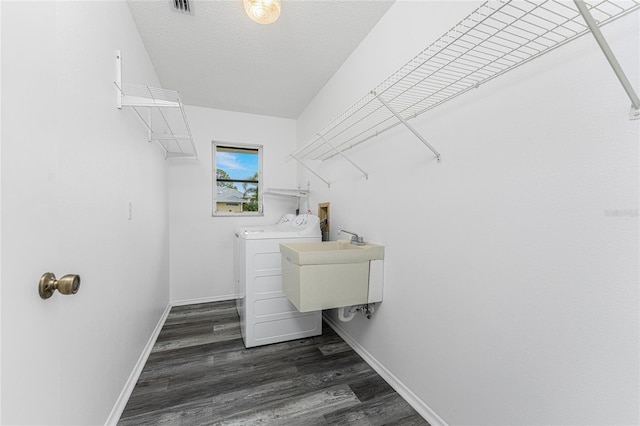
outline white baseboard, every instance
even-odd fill
[[[172,301],[170,301],[158,322],[152,334],[142,352],[115,404],[105,423],[105,426],[116,426],[119,420],[138,380],[160,332],[173,306],[179,306],[202,303],[231,300],[238,298],[238,294],[229,295]]]
[[[152,350],[154,345],[172,307],[170,302],[165,309],[145,347],[142,352],[115,404],[105,423],[105,426],[116,426],[122,414],[141,373]]]
[[[172,301],[169,303],[173,306],[181,306],[195,304],[215,302],[223,301],[232,300],[239,298],[239,294],[231,294],[227,295],[208,297],[189,299],[185,299]]]
[[[357,353],[401,396],[432,426],[448,426],[446,422],[440,417],[426,404],[419,398],[406,386],[354,339],[332,318],[323,313],[323,318],[332,329]]]

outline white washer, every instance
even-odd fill
[[[298,216],[285,215],[274,225],[238,228],[235,233],[235,258],[234,271],[236,291],[239,295],[236,305],[239,316],[243,340],[247,348],[257,346],[318,335],[322,334],[322,324],[321,311],[301,313],[292,305],[282,291],[282,275],[279,245],[283,242],[306,242],[321,241],[321,234],[318,216],[303,214]]]

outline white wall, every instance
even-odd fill
[[[2,68],[0,65],[0,190],[2,186],[2,119],[1,121],[2,113]],[[2,329],[1,314],[0,317],[0,385],[2,382]],[[2,259],[2,242],[1,238],[2,232],[2,198],[0,195],[0,259]],[[2,266],[0,261],[0,308],[2,305],[2,279],[1,281],[2,273]],[[0,422],[2,418],[2,399],[0,396]],[[0,3],[0,22],[2,22],[2,3]],[[0,31],[0,49],[2,45],[2,31]],[[1,48],[0,50],[0,61],[1,59]],[[0,390],[1,392],[1,385]]]
[[[408,132],[397,127],[354,155],[371,174],[367,182],[337,159],[322,169],[335,182],[329,191],[311,177],[314,203],[331,200],[333,228],[349,228],[387,246],[385,300],[371,321],[358,318],[344,326],[349,334],[449,424],[638,424],[638,216],[610,216],[609,211],[638,209],[638,122],[627,121],[628,101],[591,38],[584,38],[474,91],[413,122],[443,154],[442,165]],[[156,77],[124,2],[2,2],[2,81],[1,236],[1,424],[103,424],[169,299],[187,301],[233,297],[231,245],[235,226],[272,223],[294,204],[267,198],[264,218],[211,218],[211,139],[265,145],[265,187],[292,187],[296,166],[282,161],[298,140],[303,141],[466,14],[473,5],[461,2],[398,2],[298,120],[294,121],[197,108],[186,109],[201,154],[198,161],[179,160],[167,167],[157,146],[145,143],[145,132],[133,113],[114,108],[114,49],[123,50],[125,82],[157,85]],[[604,29],[638,89],[638,18],[630,16]],[[36,292],[37,280],[44,271],[81,274],[83,282],[79,294],[41,301]],[[395,220],[399,210],[390,205],[405,205],[409,198],[414,208]],[[134,220],[127,220],[127,202],[134,202]]]
[[[296,188],[296,167],[294,163],[284,161],[285,156],[295,148],[295,120],[285,119],[187,106],[186,111],[199,155],[198,160],[172,160],[169,166],[169,193],[171,260],[171,301],[177,303],[231,299],[236,296],[233,280],[233,253],[234,231],[238,226],[252,226],[275,223],[283,213],[294,213],[296,205],[294,200],[264,196],[264,217],[212,217],[212,141],[263,145],[263,188]]]
[[[333,182],[329,190],[313,177],[301,172],[301,181],[312,180],[312,203],[331,201],[332,231],[344,227],[386,246],[384,300],[370,321],[360,317],[342,325],[348,334],[448,424],[522,425],[527,424],[639,424],[639,336],[638,151],[640,121],[628,120],[629,102],[591,36],[578,40],[412,121],[413,125],[442,153],[442,164],[408,130],[397,127],[351,153],[355,161],[370,173],[368,182],[339,158],[325,163],[318,170]],[[470,4],[457,4],[460,16],[436,13],[441,2],[397,2],[298,120],[298,136],[302,142],[374,86],[461,18]],[[638,91],[640,87],[638,13],[604,27],[604,32]],[[355,76],[372,74],[378,78],[365,88]],[[405,44],[394,37],[395,31],[413,35]],[[417,37],[422,45],[409,51]]]
[[[125,2],[2,2],[2,232],[1,239],[2,397],[2,424],[104,424],[169,299],[168,262],[168,221],[166,189],[166,163],[159,148],[146,142],[144,129],[133,112],[115,107],[115,49],[121,49],[124,56],[124,80],[133,83],[158,85],[155,74]],[[41,273],[52,271],[59,277],[67,273],[79,273],[83,282],[76,296],[55,295],[46,301],[40,299],[36,288]],[[128,220],[128,201],[134,202],[134,220]]]

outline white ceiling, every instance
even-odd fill
[[[242,0],[191,0],[192,15],[172,10],[172,0],[128,0],[129,7],[163,88],[179,90],[185,104],[288,118],[296,118],[380,19],[392,4],[393,0],[282,0],[281,17],[272,25],[262,25],[251,21],[244,11]]]

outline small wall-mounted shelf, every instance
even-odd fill
[[[409,121],[426,112],[589,32],[593,34],[632,103],[630,119],[640,119],[640,101],[599,30],[600,27],[640,8],[640,0],[585,1],[577,0],[573,2],[551,0],[533,1],[489,0],[362,98],[288,156],[328,185],[331,183],[310,166],[310,161],[324,161],[337,156],[343,157],[366,177],[366,173],[345,156],[345,152],[401,124],[405,126],[431,150],[439,163],[441,154],[410,125]]]
[[[132,84],[122,83],[122,57],[120,51],[116,51],[116,71],[117,103],[118,108],[128,107],[132,108],[147,129],[149,142],[156,141],[163,150],[166,158],[197,158],[197,152],[181,99],[178,91]]]
[[[309,194],[309,190],[297,189],[286,189],[268,188],[262,195],[268,195],[284,197],[291,198],[307,198]]]
[[[296,214],[300,214],[300,208],[301,200],[308,199],[310,192],[310,183],[307,184],[307,189],[287,189],[269,188],[262,194],[264,195],[280,197],[294,199],[296,200]]]

